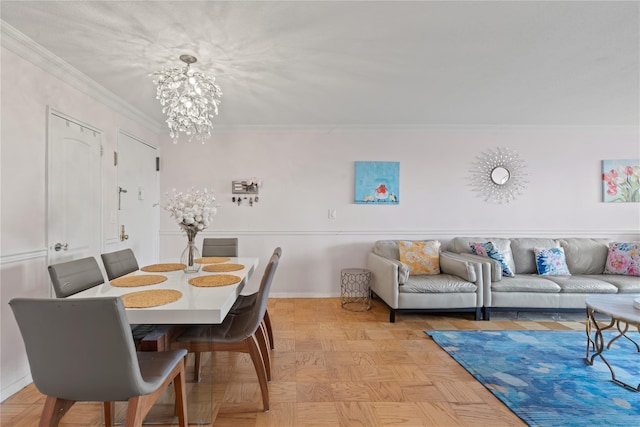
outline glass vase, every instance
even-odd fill
[[[187,246],[181,255],[180,262],[185,265],[183,271],[186,273],[195,273],[199,271],[201,267],[201,264],[196,262],[197,259],[200,258],[200,253],[195,243],[195,237],[196,233],[190,230],[187,230],[187,234],[188,240]]]

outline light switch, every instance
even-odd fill
[[[141,186],[139,186],[138,189],[138,200],[144,200],[144,188]]]
[[[337,213],[335,209],[329,209],[328,214],[328,218],[331,219],[336,219],[337,215]]]

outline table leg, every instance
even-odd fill
[[[626,335],[629,326],[626,322],[622,322],[612,318],[609,324],[601,328],[595,317],[595,310],[588,308],[587,313],[587,322],[586,326],[587,338],[587,346],[585,362],[589,365],[593,365],[595,359],[598,355],[606,365],[610,371],[614,382],[618,384],[636,391],[640,391],[640,384],[636,387],[626,383],[617,379],[613,368],[603,355],[605,348],[610,349],[611,344],[616,340],[623,336],[629,340],[635,345],[638,352],[640,352],[640,346],[632,339]],[[614,327],[618,330],[619,334],[614,337],[606,344],[603,332]],[[591,346],[594,352],[589,358],[589,356]]]

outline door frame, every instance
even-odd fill
[[[51,198],[53,184],[51,177],[52,167],[51,144],[52,122],[51,117],[54,115],[62,119],[67,120],[91,131],[96,132],[101,134],[100,147],[100,167],[99,198],[100,202],[99,213],[99,252],[103,252],[104,244],[104,163],[103,159],[104,151],[104,139],[105,133],[100,129],[86,123],[47,105],[46,114],[46,148],[45,153],[46,159],[45,178],[46,182],[45,207],[45,228],[47,255],[47,265],[51,265],[51,253],[53,242],[49,242],[51,228],[50,219],[50,215],[53,209],[53,202]],[[49,292],[51,297],[54,297],[53,289],[50,285]],[[100,253],[94,254],[99,257]]]

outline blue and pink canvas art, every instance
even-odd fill
[[[399,203],[399,162],[369,161],[355,161],[355,204],[382,204],[393,205]]]
[[[603,202],[617,202],[636,203],[640,202],[640,159],[623,159],[621,160],[602,160],[602,167],[603,197]]]

